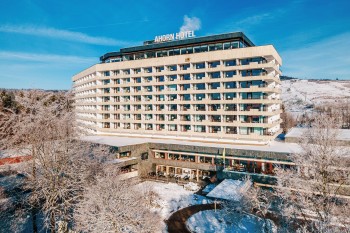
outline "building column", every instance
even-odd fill
[[[199,171],[200,170],[196,169],[196,181],[199,182]]]
[[[166,175],[168,178],[169,174],[169,166],[166,166]]]
[[[261,168],[262,172],[265,172],[266,168],[265,170],[265,163],[263,161],[261,164]]]

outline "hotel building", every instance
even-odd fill
[[[178,40],[173,36],[164,36],[158,37],[153,41],[147,41],[141,46],[123,48],[118,52],[107,53],[100,58],[101,62],[73,76],[73,87],[75,95],[75,104],[78,122],[83,128],[96,135],[116,135],[206,141],[220,141],[228,143],[265,143],[272,140],[280,133],[281,93],[280,80],[282,60],[273,45],[256,46],[241,32],[231,33],[201,37],[193,37],[193,33],[187,33],[193,38],[185,38]]]

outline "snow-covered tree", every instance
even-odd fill
[[[302,231],[319,232],[350,232],[350,199],[344,195],[349,195],[350,176],[349,161],[350,160],[349,147],[340,146],[337,139],[339,134],[337,121],[329,116],[320,114],[314,118],[310,128],[305,133],[300,141],[300,145],[301,149],[300,153],[293,154],[291,157],[296,166],[288,169],[277,168],[278,186],[277,193],[282,201],[283,215],[288,218],[293,227],[299,227]]]

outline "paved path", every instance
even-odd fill
[[[210,210],[215,208],[213,203],[211,204],[207,204],[195,205],[191,206],[181,209],[176,212],[172,214],[166,222],[168,230],[169,233],[190,233],[186,226],[186,222],[189,217],[198,212],[206,210]],[[219,209],[221,205],[217,204],[217,208]]]

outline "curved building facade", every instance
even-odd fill
[[[282,61],[280,56],[272,45],[255,46],[242,32],[232,33],[164,42],[159,38],[155,41],[147,41],[141,46],[120,49],[120,51],[107,53],[100,58],[101,62],[73,76],[73,87],[75,95],[75,104],[77,119],[81,127],[96,135],[116,135],[146,137],[173,138],[206,141],[260,143],[265,143],[275,138],[281,131],[280,127],[281,99],[280,77]]]

